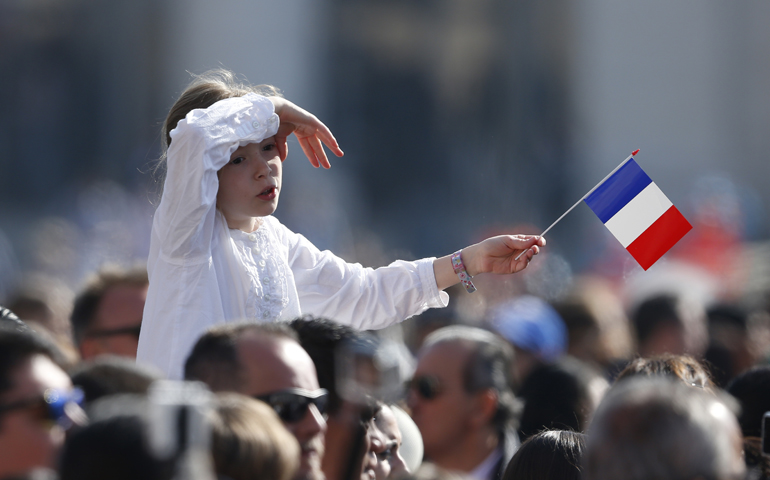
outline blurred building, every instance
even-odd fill
[[[638,161],[689,219],[717,185],[731,184],[730,207],[721,212],[741,238],[766,240],[770,169],[761,149],[770,125],[770,91],[763,85],[770,69],[770,4],[761,0],[731,3],[698,0],[645,2],[593,0],[578,3],[492,0],[353,0],[263,2],[183,0],[7,0],[0,4],[0,298],[21,270],[43,270],[77,283],[84,273],[103,261],[125,261],[146,255],[151,216],[158,189],[150,172],[159,154],[159,128],[167,110],[193,73],[224,65],[254,83],[274,83],[290,98],[315,113],[331,127],[347,154],[327,172],[310,169],[294,142],[285,169],[287,181],[277,216],[319,245],[368,264],[391,260],[397,255],[444,255],[484,235],[522,227],[534,233],[545,228],[633,150],[642,148]],[[549,234],[549,246],[580,269],[595,261],[614,240],[587,208],[578,208]]]

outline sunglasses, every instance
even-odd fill
[[[408,389],[416,392],[421,397],[426,400],[433,400],[441,394],[442,390],[441,384],[438,378],[432,375],[426,375],[415,377],[410,381],[408,383]]]
[[[141,325],[112,329],[97,329],[88,331],[85,335],[91,338],[105,337],[125,335],[133,335],[138,339],[140,335]]]
[[[0,415],[16,410],[29,409],[37,409],[40,413],[40,417],[49,428],[58,425],[65,429],[70,427],[72,422],[67,414],[67,407],[71,404],[81,405],[85,396],[80,388],[74,388],[70,391],[54,389],[48,389],[41,395],[31,398],[20,400],[3,405],[0,405]]]
[[[326,389],[319,389],[314,391],[298,388],[293,388],[264,395],[253,397],[264,402],[271,406],[278,415],[280,419],[286,423],[295,423],[303,419],[308,409],[311,404],[315,405],[321,415],[325,415],[329,394]]]

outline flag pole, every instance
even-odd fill
[[[544,236],[546,233],[560,221],[583,201],[611,176],[637,154],[641,150],[637,149],[631,153],[632,154],[622,162],[613,170],[599,182],[588,192],[582,197],[571,207],[546,229],[540,234],[540,237]],[[515,257],[514,261],[516,261],[528,250],[525,250]]]

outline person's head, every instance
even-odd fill
[[[44,327],[54,335],[57,341],[65,337],[69,339],[72,335],[71,326],[69,320],[73,299],[73,293],[70,287],[65,282],[49,275],[38,273],[24,273],[18,282],[6,301],[6,306],[25,322],[33,322]]]
[[[38,467],[54,468],[58,452],[63,443],[65,430],[72,421],[77,421],[82,413],[77,407],[75,395],[70,379],[62,368],[62,356],[52,344],[27,328],[10,325],[0,325],[0,478],[25,472]]]
[[[356,456],[355,462],[364,463],[369,452],[361,448],[351,453],[351,444],[360,443],[363,436],[365,446],[372,448],[366,429],[370,419],[361,416],[370,416],[370,407],[358,405],[341,397],[338,391],[337,374],[337,357],[343,347],[362,338],[362,334],[351,327],[328,319],[314,317],[306,315],[290,322],[291,327],[296,333],[300,343],[314,361],[320,386],[329,392],[329,399],[327,407],[327,416],[326,447],[322,467],[327,478],[339,478],[350,467],[351,457]]]
[[[294,333],[285,323],[250,324],[228,324],[211,329],[198,340],[185,364],[185,379],[203,381],[215,392],[232,391],[263,400],[274,408],[288,430],[295,436],[301,447],[301,460],[297,478],[315,480],[323,477],[320,467],[324,449],[324,436],[326,425],[323,414],[327,392],[319,387],[314,365],[310,357],[297,341]]]
[[[300,344],[310,356],[315,364],[319,385],[329,391],[329,400],[327,408],[328,417],[333,417],[339,410],[344,400],[340,397],[337,391],[337,384],[335,360],[337,350],[343,343],[357,338],[361,334],[349,325],[344,325],[329,319],[304,316],[290,322],[290,326],[296,333]]]
[[[556,302],[554,307],[563,320],[568,332],[568,354],[583,361],[605,368],[611,367],[614,362],[632,357],[633,351],[633,340],[630,323],[620,298],[609,281],[593,276],[583,276],[576,279],[568,295]]]
[[[631,316],[632,323],[635,329],[638,353],[644,357],[668,353],[675,354],[688,354],[698,357],[702,354],[706,346],[706,334],[705,311],[702,305],[693,299],[682,296],[667,294],[659,294],[643,300],[634,310]]]
[[[109,354],[135,358],[149,282],[147,272],[144,267],[129,269],[114,267],[107,267],[95,273],[88,281],[76,298],[71,317],[74,337],[82,358],[86,360],[105,354]]]
[[[707,313],[709,336],[709,346],[704,355],[705,360],[712,366],[713,381],[719,386],[723,388],[736,376],[757,364],[762,355],[762,348],[758,348],[758,343],[756,339],[766,337],[759,332],[758,316],[736,304],[730,303],[720,303],[709,307]]]
[[[273,136],[240,146],[230,155],[230,160],[218,173],[220,187],[217,194],[217,207],[223,214],[229,227],[250,230],[254,218],[272,214],[276,209],[282,183],[282,164]],[[194,109],[205,109],[222,100],[254,93],[269,96],[279,96],[278,90],[271,86],[265,85],[253,86],[238,80],[232,72],[222,69],[216,69],[197,75],[180,96],[170,110],[162,129],[162,134],[166,149],[173,143],[171,133],[185,116]]]
[[[509,463],[503,475],[502,480],[581,480],[581,463],[586,443],[586,438],[584,434],[570,431],[552,430],[546,430],[532,436],[523,442]]]
[[[285,428],[273,409],[263,402],[235,393],[221,393],[217,395],[211,418],[212,436],[211,447],[215,470],[218,475],[224,475],[233,480],[249,480],[257,478],[276,480],[292,480],[299,466],[299,446],[296,440]]]
[[[409,393],[409,402],[414,420],[422,434],[426,456],[441,465],[442,458],[461,448],[464,442],[490,441],[490,437],[499,437],[508,429],[515,426],[520,407],[510,388],[509,367],[513,351],[508,343],[489,331],[465,326],[452,326],[437,330],[428,336],[418,353],[418,361]]]
[[[73,333],[70,318],[73,302],[74,294],[71,288],[64,282],[51,276],[40,273],[25,273],[16,285],[14,290],[6,301],[6,306],[28,326],[40,334],[46,336],[55,343],[58,350],[63,354],[67,364],[74,365],[81,358],[73,340]]]
[[[515,384],[520,385],[531,371],[539,364],[553,361],[561,356],[566,352],[567,344],[567,330],[562,319],[552,306],[540,298],[528,294],[502,302],[496,306],[491,313],[490,322],[492,329],[498,333],[510,343],[514,348],[516,359],[512,366],[512,374]]]
[[[770,366],[760,366],[746,371],[734,378],[726,387],[726,391],[736,399],[740,406],[740,413],[737,418],[744,438],[744,453],[746,465],[750,472],[762,471],[762,476],[754,476],[746,478],[770,478],[770,458],[762,452],[762,419],[765,412],[770,411]]]
[[[168,149],[172,140],[170,133],[177,126],[178,122],[186,117],[189,112],[195,109],[205,109],[217,102],[228,98],[241,97],[251,93],[255,93],[266,96],[279,96],[280,92],[275,87],[268,85],[253,85],[240,81],[233,72],[221,68],[210,70],[199,75],[193,75],[193,79],[172,106],[164,122],[162,129],[162,139],[164,149]]]
[[[665,377],[631,378],[613,386],[598,409],[589,428],[587,448],[584,457],[584,477],[588,480],[606,480],[622,478],[629,480],[685,480],[696,479],[719,480],[738,480],[743,478],[745,467],[742,457],[741,435],[733,410],[733,401],[728,397],[706,392]]]
[[[59,468],[60,480],[97,480],[108,478],[115,480],[172,480],[175,476],[178,459],[173,456],[160,456],[153,445],[149,432],[151,428],[150,412],[152,408],[146,396],[133,394],[125,394],[106,397],[98,400],[89,409],[90,421],[88,425],[75,430],[69,435],[62,452]],[[196,465],[197,468],[187,472],[196,476],[184,478],[206,480],[213,478],[210,465]]]
[[[376,458],[375,475],[376,480],[384,480],[390,478],[400,478],[411,474],[402,455],[401,448],[403,440],[396,417],[392,408],[385,404],[379,410],[372,421],[370,432],[372,446],[371,448]]]
[[[161,374],[152,368],[138,364],[129,358],[109,355],[104,355],[92,360],[82,363],[70,372],[73,384],[83,391],[85,404],[89,404],[100,398],[111,395],[132,393],[137,394],[146,394],[150,386],[153,382],[162,378]]]
[[[740,413],[738,417],[742,432],[745,437],[760,437],[762,418],[765,412],[770,411],[770,366],[761,366],[748,370],[735,378],[726,386],[726,391],[738,400],[740,407]]]
[[[516,394],[524,403],[519,429],[519,433],[522,440],[534,435],[546,428],[550,429],[569,430],[580,432],[584,431],[608,387],[607,381],[589,366],[575,359],[567,357],[553,363],[541,365],[531,372]]]
[[[627,366],[616,377],[616,382],[629,378],[639,376],[663,376],[679,380],[687,385],[713,391],[715,387],[705,366],[693,358],[687,355],[679,355],[665,354],[648,358],[637,358],[629,362]]]

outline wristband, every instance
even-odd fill
[[[460,281],[468,293],[472,293],[476,291],[476,287],[474,285],[472,281],[472,277],[468,274],[462,261],[461,254],[462,250],[459,250],[451,256],[451,261],[454,272],[458,275]]]

